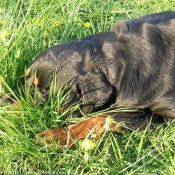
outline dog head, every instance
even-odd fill
[[[97,35],[88,37],[82,40],[78,41],[73,41],[55,46],[52,47],[40,54],[33,62],[29,67],[25,73],[27,81],[27,84],[30,88],[30,94],[34,94],[35,88],[40,93],[41,97],[47,100],[49,95],[47,94],[52,90],[54,95],[58,94],[59,90],[63,88],[66,94],[68,91],[68,96],[64,103],[65,108],[77,103],[80,103],[81,109],[84,113],[88,113],[99,109],[105,107],[110,103],[114,89],[107,79],[105,70],[103,70],[101,64],[103,64],[105,57],[102,52],[102,46],[105,39],[104,38],[109,38],[109,36],[105,37],[105,33]],[[103,60],[99,63],[99,59]],[[51,90],[52,83],[54,84]]]

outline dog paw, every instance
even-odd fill
[[[41,146],[49,145],[55,141],[58,146],[62,146],[66,145],[70,147],[74,147],[76,145],[76,141],[85,139],[86,138],[92,136],[92,137],[97,139],[104,133],[106,129],[111,130],[114,132],[118,132],[121,128],[120,126],[115,126],[117,125],[113,123],[109,124],[109,121],[107,116],[105,115],[101,115],[103,116],[99,116],[93,117],[87,120],[82,121],[72,125],[67,126],[69,127],[50,129],[52,130],[47,130],[38,134],[37,133],[36,140],[37,140],[36,143]],[[109,125],[109,129],[108,127],[107,125]]]
[[[68,133],[67,133],[65,128],[54,128],[56,129],[52,129],[44,131],[36,135],[36,144],[42,146],[42,147],[47,145],[51,145],[50,144],[55,142],[57,145],[62,146],[66,145],[68,136]]]

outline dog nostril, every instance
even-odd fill
[[[42,95],[46,95],[47,91],[46,93],[46,90],[42,89],[43,90],[38,90],[40,91]]]

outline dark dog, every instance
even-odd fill
[[[163,12],[161,13],[148,15],[129,21],[122,21],[113,25],[109,31],[90,36],[78,41],[72,41],[67,43],[54,46],[40,54],[33,62],[26,72],[28,86],[31,87],[31,94],[33,93],[32,86],[36,87],[40,93],[42,98],[47,99],[49,93],[51,80],[56,79],[56,87],[54,93],[57,94],[60,88],[65,87],[65,92],[71,91],[65,103],[65,108],[77,103],[81,103],[81,109],[84,114],[88,113],[98,111],[109,107],[114,104],[118,106],[125,105],[131,105],[138,109],[149,109],[152,113],[163,117],[166,119],[175,119],[175,12]],[[40,144],[49,143],[50,139],[57,141],[62,145],[66,144],[68,135],[66,131],[68,128],[70,137],[72,140],[85,138],[91,129],[95,126],[95,133],[99,134],[103,133],[107,115],[93,117],[88,120],[63,128],[59,128],[42,132],[37,136]],[[126,116],[127,114],[122,117],[122,114],[116,114],[114,118],[117,122],[132,122],[137,120],[133,114]],[[118,131],[121,127],[115,127],[113,123],[110,128],[114,131]],[[6,101],[7,97],[3,97],[2,102]],[[137,127],[141,126],[140,122]]]

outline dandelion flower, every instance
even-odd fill
[[[1,36],[5,38],[8,38],[9,34],[10,33],[6,30],[4,30],[1,32]]]
[[[62,24],[60,22],[56,21],[55,21],[53,25],[53,27],[57,27],[56,28],[60,26]]]
[[[91,28],[91,23],[89,22],[87,22],[83,25],[87,28]]]
[[[0,27],[2,27],[4,23],[3,21],[0,21]]]
[[[6,40],[9,36],[9,32],[7,30],[3,30],[1,31],[0,32],[0,39],[4,41],[6,41]]]
[[[44,38],[48,38],[49,37],[49,33],[48,32],[44,32],[43,35]]]
[[[0,15],[3,13],[3,9],[1,7],[0,10]]]
[[[96,144],[91,140],[90,139],[86,139],[82,141],[81,146],[86,150],[90,150],[94,148]]]

